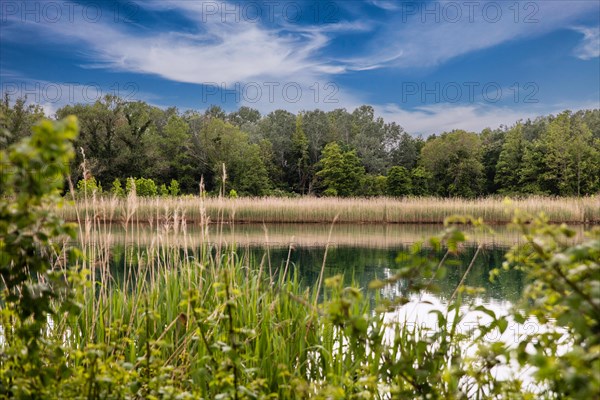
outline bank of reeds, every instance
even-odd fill
[[[405,198],[401,199],[383,198],[352,198],[348,199],[304,197],[300,198],[209,198],[191,197],[169,198],[136,198],[136,218],[143,221],[159,221],[168,218],[168,214],[174,210],[183,215],[188,223],[200,223],[203,217],[199,205],[203,203],[205,216],[211,221],[222,221],[230,223],[330,223],[338,215],[337,223],[406,223],[419,224],[442,223],[446,217],[453,215],[470,215],[476,218],[482,218],[486,223],[501,224],[510,222],[513,209],[518,209],[533,215],[544,212],[552,223],[587,224],[600,224],[600,196],[577,198],[540,197],[506,200],[495,197],[475,199],[439,198]],[[74,205],[68,205],[59,211],[66,220],[76,221],[76,211],[87,213],[95,218],[106,220],[121,221],[126,220],[128,203],[132,200],[98,197],[92,204],[79,201]]]
[[[433,332],[404,320],[385,318],[411,299],[410,294],[433,289],[432,280],[444,276],[444,262],[414,253],[409,266],[383,281],[373,282],[374,293],[387,285],[402,282],[403,292],[393,299],[376,299],[377,313],[370,309],[372,304],[357,287],[343,287],[341,276],[323,280],[323,271],[312,289],[302,285],[289,262],[270,261],[268,251],[258,260],[226,241],[226,226],[233,200],[217,200],[211,204],[217,223],[209,230],[209,212],[204,199],[139,200],[133,193],[126,200],[85,198],[73,208],[80,229],[79,245],[84,256],[76,270],[89,271],[85,285],[77,286],[77,300],[82,306],[80,313],[56,314],[47,335],[60,341],[73,374],[64,378],[52,392],[55,398],[183,398],[249,399],[254,398],[454,398],[463,397],[486,398],[492,393],[508,397],[523,393],[531,397],[538,387],[523,388],[518,374],[505,380],[496,379],[495,362],[482,364],[483,358],[473,358],[482,341],[476,339],[477,332],[460,333],[462,280],[455,291],[458,295],[446,310],[433,310],[439,327]],[[194,210],[201,240],[195,241],[188,235],[186,201]],[[447,245],[449,253],[462,236],[450,229],[441,241],[430,241],[433,246]],[[124,228],[118,240],[129,244],[120,255],[111,237],[114,221]],[[493,318],[493,323],[480,324],[477,329],[506,329],[506,320]],[[492,312],[478,305],[478,310],[490,316]],[[332,229],[328,231],[327,243],[331,243]]]
[[[370,318],[369,301],[356,289],[343,289],[341,280],[323,281],[322,274],[314,288],[307,288],[300,283],[292,265],[263,258],[255,259],[225,240],[229,201],[211,204],[220,223],[208,230],[208,208],[202,199],[170,199],[158,210],[159,200],[140,200],[133,194],[123,201],[86,198],[74,208],[80,229],[79,245],[84,255],[81,268],[89,272],[88,285],[81,286],[77,299],[83,306],[80,313],[66,318],[58,315],[53,325],[53,336],[64,338],[64,348],[69,349],[73,366],[89,372],[81,375],[86,381],[64,384],[58,397],[67,397],[80,392],[89,381],[91,398],[145,398],[167,393],[178,393],[180,398],[256,398],[268,394],[274,398],[326,398],[356,394],[395,393],[409,395],[429,391],[420,387],[435,385],[438,393],[451,393],[451,385],[432,381],[406,366],[428,360],[425,368],[438,371],[448,368],[446,357],[457,358],[461,351],[460,340],[447,340],[454,333],[448,329],[425,349],[414,345],[423,334],[410,325],[384,322],[384,314]],[[201,238],[198,242],[188,236],[187,213],[180,206],[185,202],[195,210],[200,230],[193,235]],[[118,240],[129,244],[119,256],[112,238],[113,221],[119,219],[122,227]],[[406,376],[390,373],[396,368],[409,368]],[[423,259],[415,260],[432,268],[438,263]],[[145,214],[152,205],[156,207],[152,214]],[[378,372],[385,366],[390,374]],[[370,379],[361,380],[363,374]]]

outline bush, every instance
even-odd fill
[[[128,178],[126,184],[126,191],[128,195],[132,191],[135,186],[136,195],[144,197],[149,197],[158,195],[158,189],[156,183],[152,179],[140,178]]]
[[[125,196],[125,192],[122,186],[120,181],[117,177],[112,183],[111,192],[114,196],[119,197],[123,197]]]
[[[166,184],[161,184],[159,188],[160,195],[163,197],[167,197],[169,194],[169,192],[167,188]]]
[[[101,184],[93,177],[89,177],[91,178],[83,179],[79,180],[77,184],[77,192],[78,196],[83,197],[87,196],[90,197],[96,194],[102,194],[103,190]]]
[[[171,180],[168,190],[170,195],[173,196],[178,196],[181,192],[179,183],[177,180],[173,179],[174,180]]]
[[[71,366],[66,362],[62,345],[62,336],[47,336],[49,316],[60,314],[65,318],[77,310],[67,278],[74,283],[76,274],[69,268],[76,265],[77,251],[69,248],[63,238],[76,238],[75,225],[65,223],[54,214],[53,208],[62,201],[58,194],[63,190],[64,177],[68,175],[68,165],[75,156],[71,142],[77,135],[77,121],[73,116],[59,122],[43,121],[33,128],[32,136],[24,139],[5,150],[0,151],[0,164],[6,167],[2,169],[0,179],[0,192],[7,195],[0,202],[0,333],[0,398],[15,398],[40,399],[53,397],[54,387],[61,378],[71,373]],[[98,187],[92,179],[77,186],[84,190]],[[65,256],[54,259],[58,253]]]

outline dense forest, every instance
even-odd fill
[[[266,115],[245,106],[230,114],[215,105],[202,112],[189,110],[182,113],[174,107],[162,109],[140,101],[130,102],[110,95],[93,104],[68,105],[59,109],[54,118],[77,115],[81,132],[76,142],[77,156],[71,168],[73,181],[92,180],[107,191],[125,191],[127,177],[134,177],[158,187],[170,185],[171,193],[197,193],[201,177],[209,193],[221,190],[224,171],[226,175],[225,192],[256,196],[271,195],[285,196],[307,194],[331,196],[426,195],[468,197],[496,194],[506,195],[537,194],[572,196],[592,194],[600,191],[600,110],[567,111],[478,132],[458,130],[447,132],[440,126],[440,133],[425,138],[413,136],[396,123],[376,117],[374,108],[365,104],[351,112],[342,109],[326,112],[317,109],[296,114],[279,109]],[[0,107],[0,127],[14,134],[0,138],[0,147],[4,148],[29,134],[31,126],[44,115],[41,107],[27,103],[23,98],[13,101],[5,94]],[[85,157],[86,172],[80,167]]]

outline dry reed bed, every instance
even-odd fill
[[[552,223],[564,222],[574,224],[586,223],[595,224],[600,223],[600,196],[577,198],[532,197],[512,200],[508,202],[499,198],[466,199],[414,198],[394,199],[390,198],[376,198],[372,199],[356,198],[349,199],[304,197],[300,198],[204,198],[187,196],[178,198],[157,198],[113,199],[100,197],[65,206],[59,211],[66,220],[77,221],[76,210],[83,214],[87,212],[101,220],[122,221],[126,218],[128,208],[135,207],[137,220],[144,222],[170,219],[174,213],[181,215],[189,222],[198,222],[202,220],[204,210],[211,221],[222,221],[240,223],[331,223],[337,215],[337,223],[442,223],[446,217],[453,215],[470,215],[477,218],[481,217],[485,222],[498,224],[510,222],[512,211],[516,209],[533,214],[544,212]]]

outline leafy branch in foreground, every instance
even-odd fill
[[[52,210],[61,200],[59,195],[64,183],[64,176],[68,174],[68,165],[74,155],[71,141],[78,135],[77,120],[73,117],[60,122],[44,121],[32,128],[34,134],[0,152],[0,163],[3,167],[0,178],[0,274],[2,281],[0,296],[2,334],[0,360],[0,393],[18,397],[26,395],[32,398],[41,398],[49,382],[66,373],[67,367],[61,345],[45,334],[49,316],[58,312],[71,312],[76,310],[67,281],[69,274],[75,280],[75,275],[69,273],[66,265],[72,265],[79,252],[61,246],[61,238],[75,238],[75,225],[63,223]]]
[[[525,244],[514,248],[507,255],[503,269],[518,268],[527,274],[529,282],[524,291],[521,303],[517,305],[514,317],[517,322],[524,322],[530,315],[546,326],[543,330],[523,337],[518,344],[517,357],[521,366],[535,366],[534,378],[545,387],[547,396],[559,395],[563,398],[596,398],[600,393],[600,229],[596,228],[588,233],[589,238],[585,242],[573,245],[569,240],[576,234],[565,225],[556,226],[548,224],[547,219],[542,215],[535,218],[516,212],[514,221],[526,240]]]

